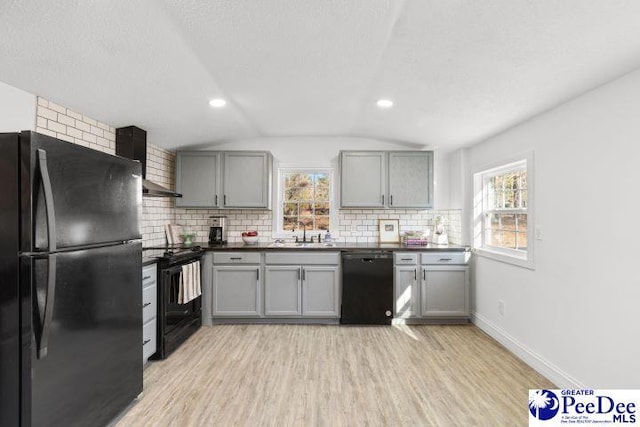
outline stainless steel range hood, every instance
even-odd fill
[[[176,198],[181,197],[183,195],[153,182],[143,178],[142,183],[143,191],[143,195],[149,197],[172,197]]]
[[[150,197],[181,197],[183,195],[146,179],[146,160],[147,154],[146,131],[135,126],[130,126],[116,129],[116,154],[133,160],[137,160],[141,162],[143,182],[142,180],[143,196]]]

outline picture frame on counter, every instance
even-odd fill
[[[380,243],[400,243],[399,224],[399,219],[379,219],[379,239]]]

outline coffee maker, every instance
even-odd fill
[[[222,245],[227,243],[227,216],[210,216],[210,221],[209,244],[218,244]]]

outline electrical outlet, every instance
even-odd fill
[[[506,315],[505,314],[505,302],[501,300],[499,300],[498,303],[498,313],[502,316]]]
[[[542,231],[542,230],[541,226],[536,226],[535,229],[535,236],[536,240],[543,240]]]

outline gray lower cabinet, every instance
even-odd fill
[[[156,335],[157,327],[157,265],[156,263],[142,267],[142,300],[143,304],[142,311],[142,320],[143,340],[142,345],[143,363],[146,363],[151,355],[155,353],[157,349],[157,339]]]
[[[265,317],[307,317],[338,318],[340,314],[340,256],[338,252],[309,253],[299,253],[270,252],[265,254]]]
[[[441,317],[467,317],[470,315],[469,300],[469,270],[467,266],[450,266],[429,265],[423,267],[423,273],[421,285],[421,315],[424,317],[434,318]]]
[[[262,313],[261,306],[260,265],[213,265],[212,272],[212,308],[211,313],[212,317],[259,317]]]
[[[302,266],[302,315],[309,317],[340,317],[339,272],[339,266]]]
[[[417,265],[403,265],[394,267],[394,282],[395,288],[394,293],[395,297],[394,304],[394,318],[410,318],[419,316],[420,312],[419,297],[420,293],[419,290],[418,271],[419,269]]]
[[[395,252],[394,257],[394,309],[396,318],[407,319],[467,319],[470,314],[470,289],[468,259],[468,252],[431,252],[413,253]]]
[[[302,272],[300,266],[272,265],[265,266],[265,316],[302,316],[302,288],[301,284]]]

